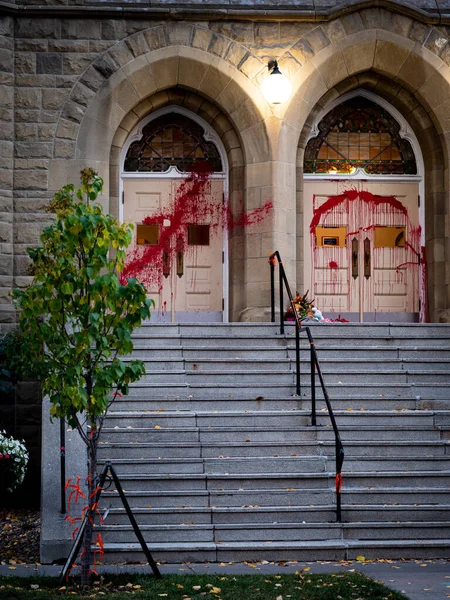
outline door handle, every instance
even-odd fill
[[[163,275],[166,279],[169,277],[170,273],[170,255],[168,251],[164,249],[163,254]]]
[[[359,243],[357,238],[353,238],[352,243],[352,277],[356,280],[359,274],[358,258],[359,252]]]
[[[371,277],[371,255],[370,240],[367,238],[365,238],[364,243],[364,275],[367,280]]]
[[[184,255],[183,253],[180,249],[177,253],[177,274],[180,279],[183,276],[184,272]]]
[[[177,239],[177,250],[176,259],[177,275],[180,279],[183,275],[184,273],[184,259],[183,244],[183,240],[181,236],[180,235]]]

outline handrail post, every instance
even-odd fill
[[[296,392],[299,397],[301,394],[300,370],[300,326],[296,320]]]
[[[342,448],[340,444],[336,438],[335,450],[336,456],[336,522],[340,523],[342,521],[341,506],[341,497],[342,477],[341,470],[342,466],[341,459]]]
[[[316,399],[315,376],[315,355],[314,350],[313,343],[314,342],[310,341],[310,365],[311,387],[311,410],[312,408],[311,420],[312,426],[316,426],[317,422],[316,421]]]
[[[65,447],[65,418],[61,416],[60,421],[60,510],[61,514],[66,514],[66,492],[65,488],[66,478]]]
[[[342,522],[341,511],[341,491],[339,490],[340,491],[336,491],[336,520],[337,524]]]
[[[271,293],[271,322],[274,323],[275,321],[275,258],[273,255],[269,258],[270,268],[270,273]]]
[[[284,285],[283,276],[283,266],[280,260],[279,263],[279,287],[280,309],[280,334],[284,334],[284,320],[283,299],[283,283]]]

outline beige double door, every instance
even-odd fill
[[[310,290],[310,296],[325,315],[335,319],[339,315],[354,321],[374,321],[391,320],[412,321],[417,320],[419,309],[419,277],[420,231],[418,219],[418,185],[414,183],[395,183],[356,181],[306,181],[305,186],[305,281]]]
[[[211,209],[204,211],[205,215],[199,223],[180,213],[184,210],[177,200],[177,193],[182,183],[181,179],[153,178],[123,179],[123,220],[134,224],[133,242],[129,248],[127,262],[131,264],[135,261],[140,268],[135,275],[146,284],[149,297],[155,302],[152,320],[183,322],[211,322],[223,320],[223,262],[224,256],[223,248],[224,232],[212,222],[223,202],[223,180],[212,179],[205,188],[205,196],[201,201]],[[146,263],[142,269],[143,258]]]

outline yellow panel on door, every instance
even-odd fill
[[[318,226],[315,228],[316,246],[319,247],[346,247],[346,237],[347,231],[346,227],[328,227]]]
[[[374,229],[374,248],[397,248],[405,246],[406,236],[406,231],[405,227],[400,227],[376,226]]]

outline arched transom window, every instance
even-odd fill
[[[400,175],[417,175],[417,166],[413,150],[409,141],[400,137],[400,125],[385,109],[363,97],[355,97],[341,104],[329,112],[318,125],[319,133],[316,137],[310,139],[306,147],[304,161],[304,173],[339,174],[351,173],[358,169],[363,169],[367,174]]]
[[[171,167],[175,167],[181,172],[191,172],[198,163],[207,163],[213,172],[222,172],[223,168],[220,156],[216,147],[212,142],[205,140],[202,127],[184,115],[173,113],[169,113],[149,122],[142,130],[142,138],[130,144],[124,163],[124,172],[156,172],[160,173],[167,172]]]

